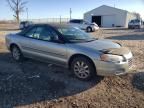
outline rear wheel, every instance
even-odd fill
[[[82,80],[88,80],[92,78],[92,76],[96,75],[95,74],[95,69],[93,65],[93,63],[90,63],[92,62],[88,59],[84,57],[78,57],[74,59],[71,64],[71,68],[76,77]]]
[[[13,47],[12,45],[11,52],[12,56],[14,60],[18,61],[22,61],[23,60],[23,56],[19,48],[15,45]]]

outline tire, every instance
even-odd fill
[[[92,32],[92,28],[91,27],[87,27],[86,31],[87,29],[87,32]]]
[[[12,46],[11,51],[11,52],[13,59],[19,62],[19,61],[23,61],[24,58],[23,55],[20,50],[16,45]]]
[[[74,59],[71,64],[71,69],[72,71],[78,79],[83,80],[88,80],[92,79],[92,77],[96,75],[95,68],[93,65],[93,63],[88,59],[84,57],[78,57]]]

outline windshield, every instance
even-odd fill
[[[73,42],[82,42],[93,41],[97,39],[87,33],[77,28],[73,27],[65,27],[63,28],[58,28],[58,30],[64,37],[65,38],[70,41]]]

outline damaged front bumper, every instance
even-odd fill
[[[100,62],[95,61],[96,69],[98,75],[105,76],[109,76],[120,75],[124,75],[124,74],[132,72],[134,69],[135,71],[135,66],[133,64],[133,56],[131,52],[128,48],[122,47],[118,49],[117,48],[115,49],[108,49],[110,50],[105,53],[111,54],[123,56],[125,59],[125,61],[118,63],[109,62],[103,61],[98,61]]]
[[[132,72],[135,68],[134,65],[132,65],[130,66],[128,62],[119,64],[117,64],[106,62],[101,61],[101,63],[100,61],[97,65],[96,72],[97,70],[97,75],[106,76],[122,75],[124,75],[124,74]]]

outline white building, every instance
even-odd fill
[[[90,11],[85,13],[84,16],[84,20],[85,20],[89,22],[94,22],[98,24],[99,26],[104,27],[114,27],[112,26],[119,27],[128,27],[128,24],[130,20],[138,18],[136,17],[137,16],[125,10],[119,9],[112,7],[104,5],[103,5],[99,7]]]

